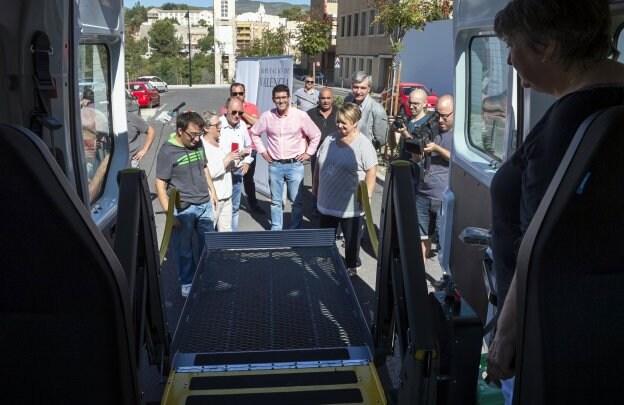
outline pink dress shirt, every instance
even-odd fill
[[[301,110],[289,107],[285,114],[280,116],[275,108],[262,114],[257,122],[251,127],[251,134],[252,140],[256,147],[257,153],[262,154],[267,150],[272,159],[280,160],[293,158],[304,153],[304,152],[311,156],[315,154],[320,142],[321,132],[311,119],[307,113]],[[266,148],[262,141],[261,136],[262,132],[266,132],[268,144]]]

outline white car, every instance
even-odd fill
[[[158,92],[165,92],[168,90],[167,83],[160,79],[159,77],[155,76],[142,76],[138,78],[137,77],[137,81],[145,82],[149,82],[152,86],[156,88]]]

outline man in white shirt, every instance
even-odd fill
[[[244,113],[243,104],[238,97],[229,97],[226,101],[226,110],[224,115],[219,118],[222,125],[219,144],[221,149],[226,153],[237,150],[240,152],[239,159],[236,160],[232,168],[232,231],[237,231],[239,216],[239,210],[243,185],[243,177],[249,168],[249,164],[254,160],[249,155],[251,152],[251,140],[248,133],[246,124],[241,118]]]
[[[240,151],[234,151],[227,153],[222,150],[219,143],[220,139],[222,124],[219,117],[215,114],[208,113],[203,116],[206,122],[204,129],[205,134],[201,138],[208,163],[207,166],[213,181],[217,196],[218,202],[217,208],[214,217],[215,229],[221,232],[232,232],[232,183],[231,168],[236,160],[240,159]]]

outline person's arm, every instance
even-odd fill
[[[388,117],[383,107],[378,103],[374,101],[373,118],[373,134],[376,139],[383,145],[387,142],[388,124]]]
[[[448,150],[439,145],[434,143],[435,142],[431,142],[427,144],[427,146],[422,150],[427,153],[435,152],[442,156],[446,161],[450,161],[450,154],[451,154],[450,150]]]
[[[487,360],[487,370],[490,377],[495,380],[506,379],[511,378],[515,373],[516,346],[517,340],[517,292],[516,275],[514,275],[507,295],[503,306],[497,321],[496,333],[488,351]]]
[[[297,156],[297,160],[301,161],[306,160],[316,153],[319,146],[320,141],[321,137],[321,132],[317,125],[313,121],[307,113],[303,116],[302,124],[301,122],[302,130],[309,141],[309,142],[305,151],[302,155]]]
[[[210,198],[213,205],[216,210],[216,208],[218,203],[218,199],[215,187],[214,186],[213,181],[207,166],[205,166],[204,169],[207,180],[208,185],[210,192]]]
[[[165,213],[168,211],[168,206],[169,198],[166,191],[167,187],[167,183],[163,180],[157,178],[155,182],[156,192],[159,201],[162,208]]]
[[[143,146],[132,158],[134,160],[138,161],[142,159],[148,151],[152,144],[155,138],[155,131],[153,127],[152,126],[148,126],[148,128],[146,132],[146,137],[145,142]]]
[[[365,170],[365,182],[367,186],[369,200],[372,196],[376,182],[377,165],[376,165],[374,166],[373,166],[367,170]]]

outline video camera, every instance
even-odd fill
[[[407,121],[408,123],[409,119],[406,115],[402,114],[400,114],[395,117],[393,122],[392,123],[392,129],[395,131],[399,131],[403,126],[407,126]]]
[[[422,155],[424,149],[428,143],[433,142],[435,136],[439,134],[439,115],[437,112],[433,112],[423,124],[415,127],[411,134],[414,137],[411,139],[407,139],[404,141],[404,145],[407,152]]]

